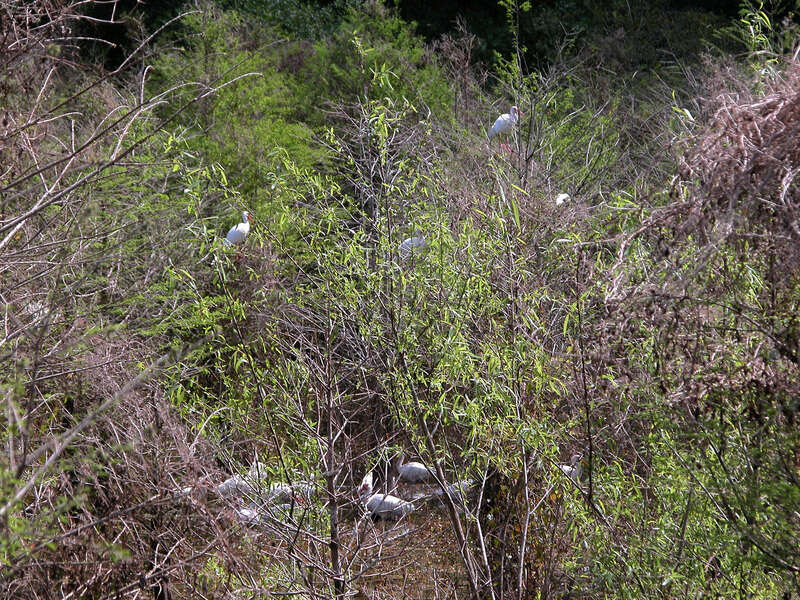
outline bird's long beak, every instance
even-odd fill
[[[253,219],[252,215],[248,214],[247,216],[248,220],[252,223],[254,222]]]

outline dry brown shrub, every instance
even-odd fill
[[[689,143],[692,149],[685,153],[680,166],[680,177],[684,183],[683,202],[673,205],[676,230],[680,234],[696,234],[706,241],[748,242],[748,247],[774,246],[775,254],[783,263],[796,267],[800,251],[800,188],[795,180],[800,168],[800,67],[796,57],[787,61],[782,77],[768,83],[762,94],[740,86],[732,92],[736,79],[726,78],[726,90],[715,94],[708,103],[709,123]]]
[[[63,597],[101,597],[113,591],[147,591],[155,597],[166,598],[169,589],[180,597],[204,583],[200,574],[209,558],[219,553],[231,561],[242,552],[240,534],[217,507],[211,509],[202,494],[180,495],[180,485],[207,477],[208,447],[195,445],[190,433],[175,417],[169,406],[143,390],[129,394],[115,409],[82,436],[65,454],[65,468],[31,497],[24,513],[39,527],[26,538],[31,551],[17,556],[17,561],[4,569],[3,593],[18,598],[46,598],[56,588]]]

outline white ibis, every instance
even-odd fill
[[[403,463],[404,458],[404,454],[401,452],[396,460],[395,467],[400,481],[406,483],[419,483],[427,481],[432,477],[430,470],[423,464],[419,462],[413,462]]]
[[[425,237],[416,236],[405,239],[399,246],[399,255],[401,260],[405,261],[418,250],[424,249],[427,245]]]
[[[370,513],[373,518],[392,519],[398,519],[412,512],[415,508],[413,504],[395,496],[379,493],[373,493],[373,477],[371,472],[368,472],[363,479],[361,484],[358,490],[358,494],[366,509]]]
[[[560,193],[555,199],[555,206],[559,206],[570,200],[570,196],[566,193]]]
[[[249,233],[252,218],[247,210],[242,213],[242,221],[230,229],[227,234],[223,243],[226,245],[238,245],[243,243]]]
[[[583,463],[581,454],[575,454],[571,456],[570,464],[561,464],[559,467],[563,473],[569,477],[573,482],[579,485],[582,474]]]
[[[265,528],[271,525],[274,527],[278,521],[286,521],[291,515],[292,511],[297,511],[300,503],[291,503],[275,505],[259,506],[256,502],[246,507],[235,509],[234,514],[239,521],[245,525],[252,527],[260,527]]]
[[[257,508],[251,505],[251,506],[236,509],[234,513],[238,520],[244,524],[253,526],[261,524],[261,516]]]
[[[496,120],[488,133],[489,142],[496,136],[505,136],[511,131],[518,121],[518,116],[522,114],[516,106],[512,106],[509,113],[501,114]],[[501,146],[509,152],[511,151],[507,144],[502,143]]]
[[[248,479],[238,475],[234,475],[215,487],[218,495],[225,497],[230,497],[234,496],[239,497],[247,497],[252,496],[255,492],[254,486],[252,484]]]
[[[290,504],[295,501],[301,498],[310,502],[314,492],[314,485],[313,481],[295,481],[297,482],[286,483],[278,482],[272,483],[265,489],[265,498],[268,503]],[[256,460],[251,466],[248,473],[248,477],[254,486],[260,487],[268,472],[263,464]]]
[[[271,503],[290,504],[293,502],[301,501],[305,503],[310,501],[314,492],[314,486],[312,482],[306,481],[299,481],[290,483],[272,483],[267,490],[266,495],[267,502]]]
[[[475,482],[472,480],[455,481],[446,487],[446,493],[452,501],[457,507],[462,508],[465,506],[467,492],[475,486]]]

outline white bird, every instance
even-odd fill
[[[247,525],[257,525],[261,524],[261,516],[257,508],[253,506],[236,509],[234,513],[238,520]]]
[[[560,193],[555,199],[555,205],[558,206],[570,200],[570,196],[566,193]]]
[[[522,114],[516,106],[512,106],[509,113],[501,114],[496,120],[488,133],[489,142],[496,136],[503,136],[510,132],[516,124],[518,120],[518,116]],[[507,145],[501,144],[509,153],[511,150]]]
[[[423,237],[416,236],[405,239],[399,246],[399,255],[401,260],[406,260],[418,249],[424,249],[427,245],[426,239]]]
[[[395,462],[395,468],[400,481],[406,483],[419,483],[427,481],[432,477],[430,470],[422,463],[413,461],[407,463],[403,463],[404,458],[404,454],[400,453]]]
[[[468,480],[458,481],[454,482],[447,486],[446,493],[456,507],[462,510],[466,508],[466,502],[467,494],[474,490],[475,482],[470,479]]]
[[[225,497],[230,497],[235,496],[240,497],[247,497],[252,496],[255,492],[254,486],[252,484],[249,480],[239,475],[234,475],[226,480],[222,483],[216,486],[216,490],[219,495]]]
[[[230,477],[220,484],[216,485],[216,490],[219,495],[225,497],[237,497],[241,499],[247,499],[254,498],[258,493],[267,474],[266,468],[256,460],[251,466],[246,476],[236,474]],[[270,489],[275,486],[280,484],[273,484]],[[267,497],[272,498],[272,494]]]
[[[237,511],[236,515],[242,522],[251,523],[256,517],[258,512],[266,510],[271,511],[288,512],[291,507],[296,506],[309,507],[315,490],[314,481],[300,481],[289,483],[274,482],[268,485],[266,479],[269,474],[262,462],[255,461],[245,476],[235,474],[216,486],[216,492],[223,498],[235,498],[240,503],[248,503],[248,507]],[[192,488],[186,488],[182,494],[191,493]]]
[[[569,477],[572,481],[579,485],[582,474],[583,463],[581,454],[575,454],[571,456],[570,465],[564,464],[559,465],[559,467],[563,473]]]
[[[269,487],[266,494],[267,502],[272,503],[289,504],[300,501],[305,502],[310,502],[314,491],[313,482],[303,481],[288,483],[272,483]]]
[[[315,489],[313,481],[298,481],[289,483],[275,482],[270,484],[265,490],[266,502],[273,503],[290,504],[301,499],[310,501],[313,495]],[[264,480],[268,474],[266,467],[256,459],[251,466],[248,473],[248,477],[253,486],[261,488]]]
[[[411,503],[392,495],[379,493],[373,493],[373,477],[371,472],[368,472],[363,479],[361,484],[358,490],[358,494],[366,509],[373,517],[385,519],[398,519],[414,511],[415,506]]]
[[[226,245],[237,245],[243,243],[249,233],[250,225],[252,219],[247,211],[242,212],[242,221],[230,229],[227,234],[223,243]]]

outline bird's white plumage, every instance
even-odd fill
[[[278,503],[289,504],[301,498],[306,501],[310,501],[314,492],[314,485],[313,481],[294,481],[290,483],[282,482],[274,482],[265,487],[264,486],[268,472],[265,465],[256,460],[254,461],[249,470],[248,476],[250,480],[254,485],[259,487],[260,495],[265,498],[267,502],[271,504]]]
[[[488,136],[489,140],[493,139],[495,136],[507,134],[514,126],[517,123],[519,111],[516,106],[512,106],[509,113],[503,114],[498,117],[488,132]]]
[[[249,497],[255,493],[255,489],[249,480],[239,475],[234,475],[215,487],[218,495],[225,497]]]
[[[216,491],[220,496],[228,498],[237,498],[242,501],[253,500],[270,505],[277,504],[290,504],[298,501],[307,503],[311,501],[315,489],[313,481],[298,481],[289,483],[275,482],[268,484],[266,479],[269,474],[264,465],[256,460],[251,466],[246,476],[234,475],[216,486]],[[190,493],[192,488],[188,488]]]
[[[366,509],[372,516],[384,519],[398,519],[414,511],[414,505],[398,497],[389,494],[373,493],[373,487],[372,474],[370,471],[363,479],[358,491],[359,495]]]
[[[582,475],[582,456],[579,454],[573,454],[569,465],[563,464],[559,465],[559,467],[563,473],[569,477],[574,483],[580,484],[580,480]]]
[[[249,233],[250,227],[250,217],[248,212],[244,211],[242,214],[242,221],[230,229],[226,235],[224,243],[227,245],[235,245],[243,243]]]
[[[466,497],[468,492],[475,484],[474,480],[466,480],[462,481],[457,481],[448,485],[446,489],[446,494],[452,499],[453,503],[460,507],[464,507],[466,502]]]
[[[396,469],[400,481],[406,483],[419,483],[427,481],[432,477],[430,470],[422,463],[413,461],[407,463],[403,463],[404,455],[400,454],[396,463]]]
[[[569,194],[565,193],[560,193],[555,199],[555,205],[558,206],[570,200],[570,198]]]
[[[274,483],[269,486],[266,495],[268,502],[288,504],[300,500],[308,502],[313,497],[314,488],[313,483],[308,481],[297,481],[299,482],[285,483]]]
[[[248,507],[236,509],[234,513],[241,522],[248,525],[255,525],[260,524],[261,519],[259,511],[253,505]]]
[[[398,519],[414,511],[414,505],[393,495],[377,493],[379,494],[372,494],[365,502],[366,509],[373,515],[385,519]]]
[[[427,246],[426,237],[416,236],[405,239],[399,246],[399,255],[402,260],[407,260],[417,249],[423,249]]]

